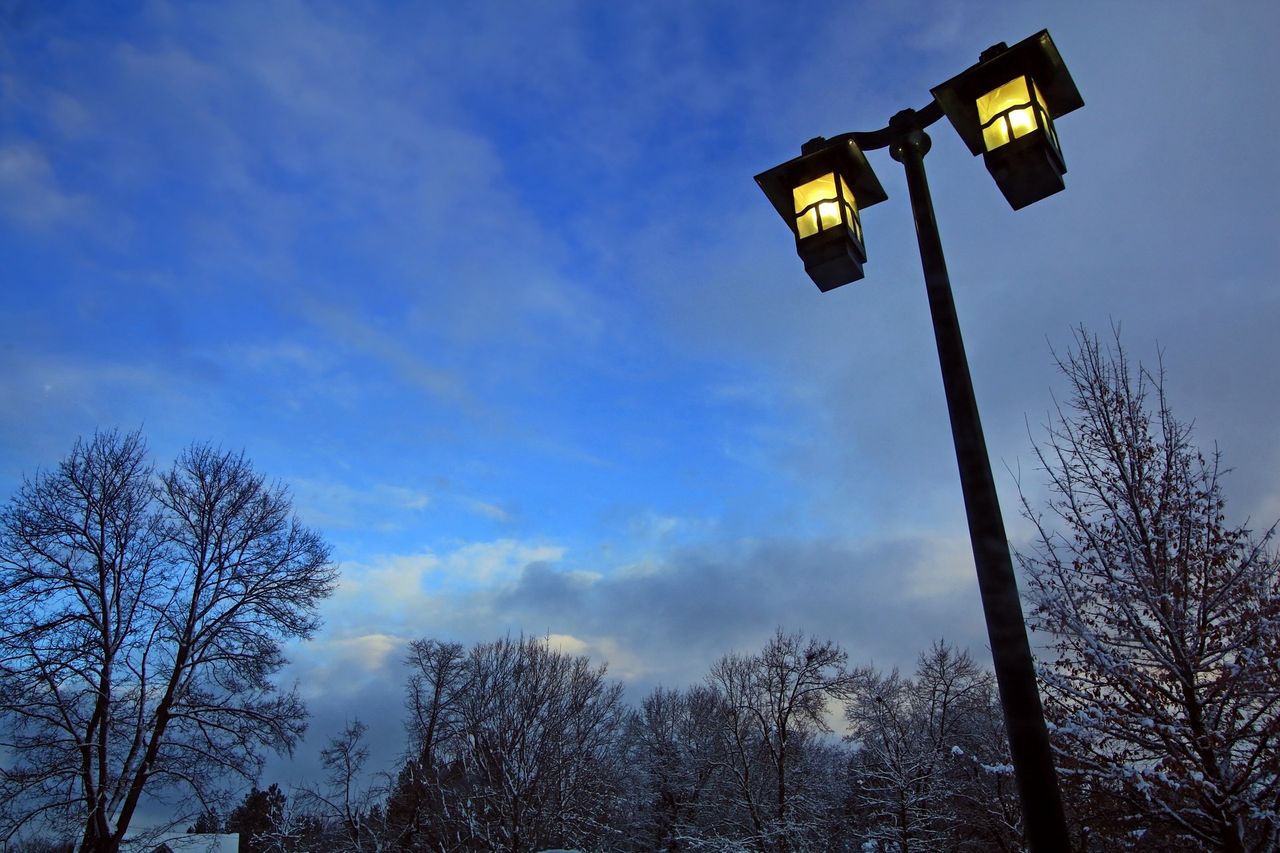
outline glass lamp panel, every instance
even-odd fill
[[[838,181],[841,192],[841,201],[845,209],[845,221],[853,234],[860,243],[862,238],[859,215],[857,209],[855,197],[841,174]]]
[[[1015,139],[1041,128],[1037,113],[1047,121],[1047,111],[1042,97],[1034,82],[1020,76],[976,99],[984,145],[988,152]]]
[[[856,199],[841,174],[838,178],[841,195],[841,200],[846,210],[845,215],[846,221],[854,221],[857,217]]]
[[[836,174],[830,173],[796,187],[793,191],[797,221],[797,237],[803,238],[836,226],[841,222],[839,199],[836,188]]]
[[[1056,132],[1052,120],[1048,118],[1047,111],[1043,116],[1047,136],[1054,149],[1061,155],[1061,151]]]

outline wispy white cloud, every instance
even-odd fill
[[[92,116],[90,111],[79,98],[65,92],[51,91],[44,96],[45,108],[50,121],[59,134],[66,138],[76,139],[92,131]]]
[[[343,343],[384,362],[394,369],[401,378],[436,401],[462,405],[470,409],[475,405],[458,373],[437,367],[403,341],[393,328],[380,328],[337,306],[312,303],[306,309],[310,317],[327,332]]]
[[[507,522],[513,519],[513,512],[497,504],[476,499],[468,498],[462,498],[460,503],[469,511],[498,522]]]
[[[193,380],[189,364],[157,365],[144,360],[77,357],[66,354],[51,354],[39,351],[6,354],[0,373],[0,395],[9,403],[0,412],[0,430],[10,442],[22,442],[24,437],[41,436],[42,455],[12,460],[28,466],[47,464],[64,454],[77,433],[84,434],[98,427],[138,428],[152,413],[161,427],[169,427],[169,418],[183,420],[193,407],[202,406],[199,382]],[[51,436],[60,436],[63,446],[45,446]],[[139,400],[148,400],[147,406],[138,405]],[[189,434],[180,443],[192,440]]]
[[[292,371],[297,371],[314,375],[323,373],[333,367],[335,360],[330,352],[295,341],[283,340],[275,340],[267,342],[245,342],[229,346],[224,357],[239,363],[252,370],[270,374]]]
[[[417,515],[432,505],[432,497],[426,491],[405,486],[381,483],[363,487],[347,482],[296,477],[290,479],[296,509],[303,520],[309,524],[325,529],[338,530],[356,528],[390,530],[400,529],[418,520]]]
[[[14,142],[0,146],[0,211],[13,222],[30,229],[41,230],[77,221],[87,214],[89,203],[85,195],[66,191],[62,187],[47,156],[39,146],[30,142]]]
[[[679,517],[648,511],[633,517],[629,525],[630,531],[633,536],[646,540],[663,540],[681,528],[686,522]]]

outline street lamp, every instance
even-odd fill
[[[780,215],[790,226],[796,239],[797,252],[803,260],[806,270],[821,290],[826,291],[863,277],[862,265],[866,259],[859,211],[888,198],[859,147],[850,139],[833,145],[819,138],[803,145],[801,156],[775,167],[757,178]]]
[[[904,166],[937,346],[985,619],[1029,845],[1034,853],[1069,850],[1067,830],[1016,581],[923,164],[931,143],[924,129],[946,115],[974,154],[982,153],[988,169],[1014,210],[1061,190],[1065,168],[1052,120],[1084,104],[1046,30],[1010,47],[1000,44],[984,51],[976,65],[932,90],[935,99],[921,110],[903,109],[882,130],[841,134],[828,140],[819,137],[804,144],[800,157],[757,175],[756,181],[791,228],[809,275],[823,292],[862,278],[866,257],[858,211],[886,198],[861,152],[885,148]],[[811,193],[807,185],[827,173],[838,186],[834,193],[826,183]],[[842,207],[847,191],[853,198],[848,211]]]
[[[1083,105],[1083,101],[1048,33],[1044,31],[1009,48],[1002,42],[982,53],[980,63],[930,91],[972,153],[983,155],[986,166],[1012,207],[1016,210],[1065,188],[1062,177],[1066,169],[1052,120]]]

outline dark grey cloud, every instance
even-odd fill
[[[592,577],[563,572],[546,563],[527,565],[517,581],[494,596],[493,608],[534,631],[571,635],[598,649],[618,648],[631,660],[643,661],[639,688],[660,682],[675,686],[699,680],[713,661],[727,652],[755,650],[777,626],[826,636],[846,646],[855,662],[909,666],[932,639],[942,635],[981,651],[982,623],[967,541],[921,537],[873,543],[848,543],[830,539],[764,539],[690,547],[665,555],[651,565]]]
[[[357,717],[369,725],[370,771],[392,770],[406,747],[403,699],[407,671],[402,662],[410,638],[428,637],[472,643],[491,640],[508,633],[548,637],[566,651],[609,664],[612,677],[622,680],[633,703],[658,684],[680,687],[700,681],[713,663],[727,652],[755,652],[778,626],[835,640],[848,650],[852,664],[910,669],[932,640],[943,636],[985,658],[985,634],[967,539],[920,536],[873,542],[802,538],[771,538],[705,542],[653,553],[644,564],[598,573],[568,568],[559,561],[533,560],[506,582],[425,608],[422,619],[385,625],[403,632],[393,635],[349,634],[295,647],[285,681],[298,680],[313,713],[307,739],[292,758],[272,758],[263,780],[294,784],[319,778],[319,749],[349,721]],[[364,631],[380,621],[371,613],[359,618]]]

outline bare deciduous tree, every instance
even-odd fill
[[[410,668],[406,700],[410,716],[407,723],[412,755],[404,765],[388,797],[386,816],[389,835],[396,849],[444,851],[459,849],[469,835],[469,828],[457,821],[454,792],[462,776],[459,763],[449,763],[447,757],[456,753],[463,741],[459,703],[467,686],[466,649],[459,643],[424,639],[411,642],[406,662]]]
[[[677,851],[704,835],[712,821],[707,818],[709,794],[719,779],[718,771],[724,760],[720,724],[725,712],[721,695],[707,686],[695,686],[685,691],[657,688],[643,700],[640,708],[629,715],[626,733],[626,754],[633,776],[628,781],[633,788],[623,793],[635,801],[632,840],[637,849]]]
[[[1002,844],[1014,835],[1003,822],[986,813],[1000,779],[986,780],[983,775],[1001,776],[1008,758],[1003,754],[1004,732],[994,700],[992,676],[978,667],[968,654],[940,641],[920,657],[915,676],[906,679],[897,672],[871,673],[845,710],[850,729],[847,739],[856,744],[853,785],[868,839],[881,849],[905,853],[914,850],[988,850],[1015,849]]]
[[[409,782],[417,788],[418,830],[409,849],[443,850],[498,849],[519,853],[558,845],[592,847],[612,834],[610,812],[614,798],[623,710],[620,684],[606,682],[604,666],[594,667],[586,657],[568,655],[535,638],[503,639],[475,646],[462,658],[457,647],[428,640],[413,645],[409,660],[416,668],[409,685],[409,705],[413,709],[419,761]]]
[[[290,751],[304,729],[305,709],[295,691],[280,692],[271,680],[283,665],[282,639],[309,636],[317,626],[316,606],[332,589],[335,573],[321,537],[293,519],[287,491],[264,480],[243,456],[196,445],[183,452],[170,471],[154,477],[139,433],[102,432],[78,443],[57,468],[28,479],[0,514],[0,743],[10,756],[0,775],[0,831],[6,838],[32,822],[77,828],[82,852],[116,853],[143,796],[178,791],[196,813],[211,797],[211,781],[230,772],[253,780],[264,748]]]
[[[1259,539],[1226,521],[1217,453],[1206,458],[1192,443],[1190,426],[1172,416],[1161,373],[1130,366],[1117,335],[1109,348],[1081,328],[1072,351],[1058,362],[1072,392],[1067,404],[1058,407],[1036,452],[1048,479],[1047,513],[1036,513],[1024,497],[1025,514],[1039,527],[1036,549],[1020,556],[1030,580],[1034,624],[1053,638],[1055,655],[1042,669],[1065,774],[1081,791],[1103,790],[1122,804],[1113,826],[1091,827],[1107,847],[1181,845],[1232,851],[1276,849],[1280,839],[1280,562],[1269,546],[1271,531]]]
[[[725,771],[731,780],[734,804],[747,818],[753,843],[768,851],[785,851],[805,845],[805,840],[821,822],[821,811],[829,805],[822,797],[813,798],[797,771],[807,766],[805,752],[820,748],[815,738],[831,731],[826,715],[829,703],[849,698],[861,674],[847,671],[847,654],[836,644],[778,630],[757,656],[727,655],[712,667],[707,683],[722,696],[725,711],[722,726]]]
[[[330,739],[320,754],[325,773],[324,785],[305,785],[293,796],[302,812],[319,828],[324,849],[332,853],[378,853],[387,848],[386,829],[380,802],[385,790],[363,778],[368,757],[368,748],[365,742],[366,725],[357,719],[345,725],[342,732]]]

